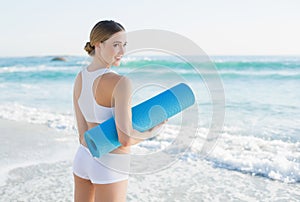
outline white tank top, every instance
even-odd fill
[[[97,103],[94,97],[93,90],[93,86],[95,79],[102,75],[106,73],[112,72],[117,73],[109,68],[104,68],[91,72],[88,71],[86,67],[81,71],[82,81],[82,88],[80,96],[78,100],[78,104],[81,111],[84,117],[87,122],[96,123],[101,123],[109,118],[113,116],[114,111],[114,107],[108,107],[102,106],[98,104]]]

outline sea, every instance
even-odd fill
[[[183,82],[191,86],[196,98],[195,108],[186,115],[170,118],[156,136],[133,147],[133,155],[148,155],[158,152],[163,153],[179,135],[188,136],[190,142],[185,150],[168,150],[168,152],[181,154],[173,161],[145,173],[130,173],[127,201],[300,201],[300,56],[209,56],[211,71],[202,71],[200,62],[196,68],[187,61],[177,57],[160,55],[130,55],[125,57],[119,67],[111,67],[114,71],[131,79],[135,90],[132,99],[132,106],[177,83]],[[77,74],[91,62],[91,58],[83,56],[63,56],[66,61],[53,61],[53,56],[34,56],[30,57],[0,57],[0,138],[1,142],[0,153],[0,201],[73,201],[73,186],[72,163],[78,144],[78,136],[74,116],[72,100],[73,84]],[[212,139],[213,143],[208,145],[205,154],[201,152],[204,144]],[[209,78],[217,79],[218,87],[212,88]],[[217,124],[218,130],[210,133]],[[215,95],[219,98],[217,104],[214,99]],[[215,105],[219,106],[217,111]]]

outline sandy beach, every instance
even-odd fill
[[[73,201],[73,188],[72,163],[73,156],[77,147],[76,135],[63,134],[55,130],[42,125],[36,125],[23,122],[0,120],[1,135],[0,140],[3,143],[1,149],[1,182],[0,191],[1,197],[0,201]],[[270,201],[286,200],[295,201],[299,198],[299,184],[291,184],[274,181],[262,177],[216,168],[210,163],[204,160],[195,160],[183,159],[166,169],[156,173],[144,175],[134,175],[130,176],[127,200],[132,201],[211,201],[218,199],[220,200],[253,201],[259,200]]]
[[[1,182],[0,193],[1,197],[0,201],[73,201],[73,179],[71,166],[73,157],[76,147],[76,141],[75,136],[68,136],[58,132],[55,130],[42,125],[35,125],[23,122],[19,122],[4,120],[0,120],[1,135],[0,140],[2,143],[0,156],[1,154]]]

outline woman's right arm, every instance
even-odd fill
[[[161,126],[161,124],[149,130],[144,132],[140,132],[134,129],[133,129],[132,125],[131,98],[132,88],[131,81],[126,77],[121,76],[117,82],[114,88],[113,96],[115,108],[115,121],[119,140],[123,147],[124,146],[128,146],[136,144],[152,136],[153,130]]]
[[[81,73],[79,73],[76,78],[75,81],[73,92],[73,104],[75,115],[77,128],[79,135],[79,139],[80,143],[86,146],[86,144],[84,138],[84,134],[87,129],[88,131],[88,126],[86,121],[79,107],[78,102],[79,97],[81,93],[81,84],[82,82]]]

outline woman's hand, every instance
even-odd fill
[[[162,122],[156,126],[155,126],[144,132],[140,132],[136,130],[134,130],[135,134],[134,132],[134,138],[139,139],[142,141],[149,138],[153,137],[156,133],[155,132],[159,130],[168,120],[166,120]]]
[[[151,132],[156,131],[156,130],[161,128],[168,120],[169,119],[166,120],[162,122],[156,126],[155,126],[147,131]]]

